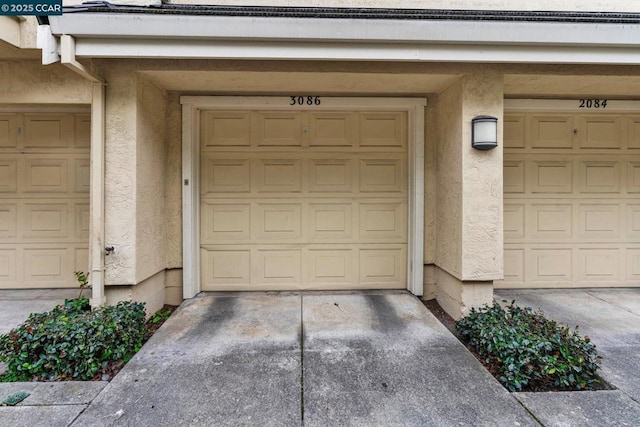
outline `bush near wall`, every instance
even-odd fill
[[[472,309],[470,314],[456,322],[456,329],[463,339],[509,391],[534,391],[551,388],[569,390],[577,390],[592,389],[599,381],[596,374],[600,360],[595,346],[588,337],[582,337],[577,332],[548,319],[540,312],[535,312],[531,309],[516,307],[513,302],[505,308],[497,303],[478,309]]]
[[[91,309],[87,297],[70,300],[48,312],[31,314],[25,322],[8,333],[0,336],[0,361],[4,361],[8,366],[3,381],[60,380],[89,380],[101,374],[110,363],[121,360],[126,362],[140,349],[146,338],[145,312],[144,303],[121,302],[116,305]]]

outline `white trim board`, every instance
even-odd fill
[[[605,95],[597,98],[592,97],[575,99],[504,99],[504,110],[507,112],[573,112],[583,114],[621,113],[626,112],[635,113],[640,112],[640,101],[630,100],[620,100],[610,99]],[[600,107],[596,108],[595,103],[596,98],[599,102]],[[602,103],[605,99],[607,102],[606,107],[602,108]],[[591,101],[590,105],[586,101]]]
[[[200,253],[199,176],[200,112],[212,109],[239,110],[299,110],[301,106],[289,105],[291,96],[253,97],[181,96],[183,136],[182,153],[183,241],[183,298],[192,298],[201,290],[200,269]],[[423,255],[424,227],[424,109],[427,99],[419,98],[366,98],[322,97],[321,105],[303,106],[306,111],[338,110],[361,111],[406,111],[408,116],[408,218],[407,289],[415,295],[423,295],[423,275],[424,259]]]

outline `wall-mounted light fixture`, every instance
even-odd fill
[[[477,116],[472,119],[472,148],[480,150],[490,150],[497,147],[497,117],[482,115],[481,116]]]

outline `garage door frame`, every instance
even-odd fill
[[[183,298],[192,298],[201,290],[200,271],[200,217],[199,210],[200,202],[199,191],[200,157],[200,117],[202,111],[217,109],[234,110],[327,111],[403,111],[407,113],[408,145],[408,211],[407,289],[415,295],[422,295],[423,289],[424,189],[424,109],[426,105],[426,98],[406,98],[318,97],[320,105],[306,105],[306,96],[304,105],[291,105],[292,96],[255,97],[235,96],[182,96],[182,169],[183,255]]]

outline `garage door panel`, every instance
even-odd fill
[[[90,193],[90,163],[89,159],[74,159],[73,162],[74,176],[72,180],[73,190],[76,193]]]
[[[284,283],[302,286],[301,275],[301,251],[298,249],[257,249],[256,276],[257,283]]]
[[[346,287],[352,286],[354,281],[354,270],[357,263],[355,257],[356,249],[333,249],[309,249],[308,253],[309,259],[309,272],[308,283],[313,287],[321,287],[328,286],[333,288],[339,285]]]
[[[504,119],[503,134],[504,148],[525,148],[525,115],[505,115]]]
[[[525,277],[525,258],[524,249],[513,249],[505,248],[504,257],[504,280],[513,283],[524,283]]]
[[[271,203],[258,203],[256,207],[256,217],[254,223],[256,227],[256,238],[260,240],[271,240],[276,239],[285,241],[298,240],[302,238],[303,223],[302,219],[303,215],[303,208],[302,204]]]
[[[571,161],[565,160],[552,161],[550,160],[542,161],[528,161],[528,168],[530,176],[528,177],[529,185],[529,192],[534,193],[571,193],[573,186],[573,165]]]
[[[18,169],[18,161],[13,159],[9,160],[0,160],[0,193],[14,193],[17,191],[18,175],[17,173]]]
[[[370,112],[360,114],[360,134],[361,136],[360,147],[386,147],[399,149],[405,147],[406,137],[406,113],[402,112]]]
[[[504,161],[503,171],[504,187],[504,193],[523,193],[525,190],[525,164],[524,160],[512,160],[508,161]]]
[[[631,193],[640,193],[640,162],[629,162],[628,164],[627,191]]]
[[[204,201],[202,205],[201,216],[202,219],[201,228],[203,232],[201,242],[204,244],[212,244],[216,242],[230,242],[247,241],[251,239],[251,205],[248,203],[226,202],[221,200],[215,203]]]
[[[361,249],[359,254],[360,274],[360,283],[363,285],[368,285],[372,287],[380,286],[397,287],[403,287],[406,273],[404,268],[405,264],[405,248],[390,248],[388,249]]]
[[[24,164],[25,170],[25,177],[23,189],[24,192],[43,193],[51,193],[55,192],[62,193],[68,192],[68,165],[69,161],[66,159],[30,159],[25,160]]]
[[[405,234],[404,219],[406,216],[406,206],[404,202],[399,201],[392,203],[359,203],[359,237],[363,240],[379,240],[381,239],[390,241],[406,239]]]
[[[74,230],[74,237],[79,240],[88,240],[89,236],[90,226],[90,207],[89,203],[74,203],[74,216],[72,219],[72,226]]]
[[[635,249],[631,249],[627,250],[627,280],[631,281],[637,285],[640,284],[640,248]]]
[[[579,162],[579,193],[621,193],[621,162],[615,161],[598,161],[591,160]]]
[[[640,238],[640,204],[631,204],[627,206],[627,234],[628,238],[636,239]]]
[[[249,147],[251,144],[251,116],[249,112],[203,112],[201,116],[201,139],[204,150],[211,148],[233,146],[236,147]]]
[[[0,149],[8,148],[9,149],[13,148],[17,148],[18,144],[18,134],[17,129],[20,125],[21,121],[21,117],[16,114],[7,113],[9,114],[0,114]]]
[[[26,203],[23,209],[23,216],[24,220],[21,225],[20,235],[25,238],[32,239],[69,238],[69,229],[68,225],[69,221],[69,205],[65,203],[54,204],[42,203]]]
[[[560,281],[570,283],[572,280],[572,248],[556,248],[554,249],[531,249],[527,265],[529,279],[533,281]]]
[[[90,115],[86,114],[75,114],[75,132],[74,147],[76,148],[89,149],[91,144],[91,119]]]
[[[353,185],[354,179],[354,160],[347,158],[340,158],[336,159],[312,158],[309,162],[308,187],[309,192],[316,193],[324,192],[329,193],[350,193],[354,191]]]
[[[29,149],[46,148],[44,149],[59,148],[73,148],[75,143],[74,132],[75,125],[73,116],[66,114],[25,114],[24,121],[24,147]]]
[[[18,210],[18,206],[16,202],[15,204],[0,204],[0,236],[4,239],[12,239],[17,237],[18,222],[18,218],[17,214]]]
[[[578,132],[579,142],[579,147],[585,149],[593,148],[598,149],[604,149],[621,148],[622,136],[622,120],[614,116],[599,116],[595,117],[589,116],[580,116],[579,121],[580,131]]]
[[[510,239],[520,239],[525,237],[525,205],[521,203],[505,203],[504,208],[504,230],[505,238]]]
[[[4,283],[5,284],[18,283],[16,272],[17,260],[17,249],[0,249],[0,284]]]
[[[399,193],[403,191],[403,162],[401,158],[390,158],[386,159],[362,159],[360,162],[360,192],[395,192]]]
[[[358,138],[358,117],[357,113],[343,112],[309,112],[309,128],[311,132],[309,136],[309,145],[312,147],[353,147],[357,146]]]
[[[229,158],[222,156],[217,156],[216,153],[210,153],[204,152],[201,166],[203,177],[201,184],[201,193],[205,195],[213,193],[247,193],[251,191],[251,163],[249,159],[245,157],[239,158]]]
[[[615,239],[620,237],[621,225],[621,210],[619,205],[589,204],[580,204],[578,207],[578,237],[584,239]]]
[[[254,145],[260,147],[293,146],[301,146],[303,141],[302,134],[303,130],[302,121],[302,114],[299,112],[258,112],[253,114],[253,130],[252,135]]]
[[[300,192],[302,180],[302,159],[259,159],[256,161],[257,171],[255,175],[257,191],[262,193],[271,192]]]
[[[354,205],[351,203],[311,203],[309,206],[309,240],[314,241],[329,240],[334,242],[349,241],[353,238],[353,219]]]
[[[628,126],[629,137],[627,147],[634,149],[640,149],[640,116],[631,116],[628,121],[629,125]]]
[[[572,234],[572,204],[539,204],[533,203],[530,208],[531,214],[528,219],[528,236],[532,239],[550,239],[554,240],[570,238]]]
[[[214,290],[220,285],[238,285],[251,283],[251,253],[249,249],[224,250],[202,249],[201,254],[202,290]]]
[[[562,148],[567,149],[573,147],[573,116],[569,115],[556,115],[542,116],[536,115],[529,118],[528,133],[531,139],[531,148],[551,148],[558,149]]]
[[[608,248],[604,249],[596,248],[578,249],[578,280],[585,282],[595,282],[600,283],[604,281],[618,281],[620,278],[620,272],[623,271],[620,265],[622,260],[620,248]]]
[[[24,278],[26,282],[64,282],[66,279],[67,272],[71,272],[74,265],[70,263],[69,250],[65,247],[44,249],[34,248],[28,248],[24,249],[24,259],[25,261]]]

